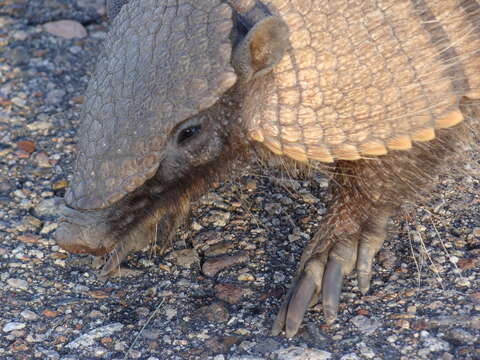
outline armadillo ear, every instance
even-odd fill
[[[234,50],[232,59],[232,63],[240,79],[244,81],[249,81],[259,76],[261,76],[271,71],[275,65],[279,62],[289,47],[289,31],[288,27],[284,21],[278,17],[274,16],[269,16],[256,24],[242,40]]]

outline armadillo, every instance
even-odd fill
[[[78,135],[78,152],[73,177],[65,198],[62,223],[54,235],[59,245],[72,253],[114,254],[106,265],[107,273],[131,251],[154,241],[168,246],[178,225],[188,216],[190,203],[205,193],[214,179],[227,179],[241,163],[261,152],[263,156],[281,158],[314,169],[328,168],[333,175],[329,187],[330,199],[319,229],[304,250],[295,279],[273,325],[273,334],[296,335],[309,306],[321,300],[326,323],[336,321],[343,278],[356,268],[359,288],[363,294],[369,290],[373,260],[386,238],[387,221],[403,203],[416,201],[421,193],[433,187],[436,178],[468,144],[473,145],[472,135],[478,128],[477,108],[480,90],[480,3],[473,0],[138,0],[107,0],[107,14],[113,20],[94,74],[87,88]]]

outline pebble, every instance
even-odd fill
[[[27,310],[23,310],[20,314],[25,320],[30,321],[34,321],[38,319],[39,317],[36,313],[30,310],[26,309]]]
[[[24,141],[19,141],[17,144],[18,149],[22,150],[30,154],[34,152],[36,147],[36,143],[34,141],[26,140]]]
[[[374,333],[382,324],[380,321],[374,318],[369,318],[363,315],[357,315],[350,320],[361,332],[367,334],[365,335],[370,335]]]
[[[239,303],[242,297],[245,296],[251,295],[251,291],[250,289],[231,284],[217,284],[214,288],[216,297],[231,304],[235,304]]]
[[[224,255],[212,258],[206,260],[202,267],[202,272],[206,275],[212,277],[216,275],[219,272],[229,267],[247,262],[249,261],[249,255],[245,252],[239,252],[232,255]]]
[[[299,347],[292,346],[288,348],[278,350],[274,352],[277,360],[324,360],[332,358],[332,353],[324,351],[315,349]]]
[[[5,324],[2,330],[4,331],[2,332],[9,332],[23,329],[24,327],[25,329],[26,324],[21,322],[9,322]]]
[[[168,321],[171,321],[176,315],[177,317],[177,309],[171,306],[166,306],[164,310],[165,315]]]
[[[10,287],[23,290],[27,290],[29,286],[27,281],[26,281],[22,279],[14,278],[10,278],[6,280],[8,281],[7,282]]]
[[[192,268],[200,263],[200,259],[198,253],[193,249],[184,249],[180,250],[172,251],[166,259],[173,261],[178,265],[185,268]]]
[[[92,330],[87,333],[82,335],[76,339],[66,345],[67,348],[74,349],[78,349],[87,347],[95,345],[95,340],[100,338],[108,336],[112,336],[116,332],[123,330],[124,325],[120,323],[114,323],[112,324],[106,325]]]
[[[39,167],[44,168],[48,168],[52,167],[52,164],[49,157],[46,153],[42,151],[43,152],[39,152],[35,155],[34,160]]]
[[[231,241],[221,241],[221,242],[214,244],[208,248],[205,252],[205,255],[211,257],[209,256],[213,256],[222,255],[226,253],[231,249],[235,247],[235,243]]]
[[[34,234],[24,234],[18,236],[17,239],[18,240],[25,243],[30,244],[38,243],[40,239],[40,237]]]
[[[448,342],[445,341],[435,337],[429,335],[422,335],[423,341],[423,343],[426,348],[430,352],[446,351],[450,350],[450,346]],[[428,332],[422,331],[422,333],[426,333],[428,334]]]
[[[87,36],[87,32],[81,23],[71,20],[59,20],[57,21],[49,22],[43,25],[44,29],[49,33],[53,35],[68,39],[78,38],[82,38]]]
[[[277,350],[281,347],[281,343],[276,340],[270,338],[256,344],[253,348],[253,351],[263,354],[270,354]]]
[[[465,330],[458,328],[457,329],[453,329],[447,332],[446,337],[447,339],[456,341],[457,342],[462,343],[471,344],[475,343],[478,339],[478,336],[474,336],[469,332]]]
[[[224,323],[228,321],[230,316],[228,311],[225,306],[220,303],[213,303],[213,304],[201,307],[195,311],[194,316],[196,318],[204,319],[210,322],[219,323]]]
[[[211,210],[207,219],[207,221],[210,223],[214,226],[221,227],[225,227],[227,223],[228,223],[231,216],[232,215],[228,212],[215,210]]]
[[[63,199],[57,197],[55,198],[44,199],[35,207],[34,211],[34,215],[38,217],[42,217],[53,216],[57,214],[59,209],[60,205],[64,203]]]
[[[340,356],[340,360],[359,360],[361,359],[357,354],[353,353],[348,353],[350,354],[346,354],[341,357]]]
[[[248,273],[243,273],[239,275],[238,276],[237,278],[239,281],[252,282],[256,280],[254,276],[252,274]]]

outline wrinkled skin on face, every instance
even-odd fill
[[[168,245],[176,228],[187,216],[191,201],[204,194],[212,182],[232,172],[240,157],[245,158],[250,144],[239,120],[247,113],[242,107],[247,96],[254,96],[256,101],[262,101],[264,89],[261,84],[268,84],[270,71],[282,57],[288,47],[288,29],[283,21],[277,17],[266,14],[264,19],[247,27],[242,19],[234,19],[230,34],[222,35],[233,49],[228,52],[224,43],[209,45],[208,52],[217,51],[220,59],[225,54],[232,54],[222,69],[216,59],[206,68],[217,69],[214,74],[199,69],[193,74],[195,82],[191,84],[191,76],[177,74],[164,86],[157,90],[156,84],[139,84],[142,89],[155,89],[151,91],[134,92],[132,96],[149,96],[149,100],[135,99],[132,103],[148,104],[152,108],[142,110],[153,127],[147,131],[146,135],[160,131],[159,140],[150,146],[153,155],[159,159],[155,174],[142,185],[130,191],[132,183],[123,187],[126,180],[112,177],[112,173],[123,175],[128,179],[132,179],[132,164],[142,163],[142,159],[131,162],[121,145],[113,143],[118,149],[118,153],[97,145],[92,146],[92,139],[96,139],[94,128],[104,129],[103,121],[111,128],[125,125],[130,132],[134,123],[144,128],[133,133],[129,148],[138,141],[142,148],[149,148],[149,144],[137,134],[144,132],[146,120],[136,115],[126,122],[122,117],[112,125],[113,118],[106,117],[102,107],[86,108],[88,126],[80,128],[89,135],[82,134],[76,174],[70,190],[66,197],[69,207],[65,207],[62,224],[55,235],[58,244],[69,252],[99,255],[112,254],[104,272],[110,272],[130,251],[142,248],[153,242]],[[183,52],[176,48],[176,41],[167,41],[176,57],[168,60],[160,56],[161,65],[148,63],[150,56],[142,60],[146,65],[161,72],[167,72],[167,67],[185,63]],[[184,92],[180,93],[172,110],[173,118],[168,118],[158,105],[170,101],[172,93],[185,89],[188,93],[193,85],[201,87],[200,94],[187,99]],[[108,103],[112,95],[98,91],[99,82],[94,79],[94,86],[86,90],[91,104],[96,105],[92,98],[100,97],[100,103]],[[126,189],[130,192],[118,201],[112,201],[97,189],[112,189],[106,184],[111,180],[118,189],[116,196]],[[130,46],[131,41],[114,35],[123,32],[114,29],[113,40],[106,45],[123,50],[123,40]],[[196,114],[181,118],[177,109],[193,107],[190,103],[201,108]],[[94,174],[96,169],[85,171],[82,166],[88,166],[91,158],[96,165],[101,177],[90,179],[86,174]],[[111,60],[100,59],[100,69],[116,67],[118,63],[113,54]],[[230,13],[221,2],[211,10],[225,17]],[[121,0],[109,2],[109,7],[114,14],[126,2]],[[192,11],[186,2],[177,10],[191,15]],[[168,27],[155,36],[162,39],[172,31]],[[212,105],[206,107],[219,92],[230,86]],[[191,53],[192,59],[186,63],[195,63],[201,50]],[[179,32],[196,36],[197,30],[184,29]],[[218,89],[205,89],[204,84],[217,84]],[[113,26],[124,27],[126,21],[117,21]],[[108,140],[113,137],[110,131],[102,137]],[[139,11],[133,7],[123,6],[128,11]],[[127,11],[117,15],[128,19]],[[119,108],[123,108],[122,99],[117,99]],[[228,72],[235,67],[236,75]],[[211,91],[211,96],[200,95]],[[116,87],[124,87],[120,81]],[[223,22],[219,31],[226,27]],[[99,204],[100,209],[96,209],[94,204]],[[230,84],[238,78],[236,85]],[[206,79],[199,78],[202,73]],[[112,169],[104,172],[103,168]]]
[[[236,104],[241,96],[238,90],[234,89],[211,108],[177,125],[169,135],[161,163],[154,177],[120,201],[107,209],[88,211],[81,211],[65,206],[61,209],[62,222],[55,234],[56,241],[64,249],[73,253],[86,253],[96,255],[104,255],[113,251],[117,260],[111,267],[118,264],[129,252],[146,246],[156,239],[162,244],[167,245],[177,226],[182,223],[188,212],[191,201],[196,199],[206,191],[213,180],[230,171],[246,145],[240,137],[231,135],[236,126],[225,127],[223,122],[218,121],[219,116],[229,119],[238,116]]]

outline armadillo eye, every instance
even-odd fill
[[[182,144],[189,139],[190,139],[196,136],[201,130],[201,125],[195,125],[184,129],[179,133],[178,138],[177,140],[178,144]]]

